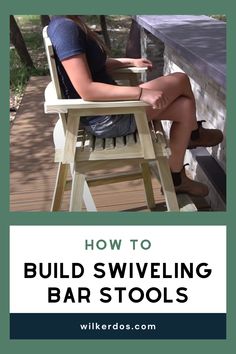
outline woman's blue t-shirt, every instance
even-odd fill
[[[87,36],[84,32],[74,21],[62,16],[54,16],[52,19],[48,27],[48,35],[51,41],[55,51],[57,67],[60,81],[64,95],[68,98],[79,98],[80,96],[74,88],[64,68],[61,63],[61,60],[66,59],[79,54],[86,54],[88,64],[92,77],[93,81],[111,84],[115,84],[112,78],[107,74],[105,66],[106,58],[107,58],[106,54],[95,41],[87,37]]]

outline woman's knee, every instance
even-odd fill
[[[178,79],[181,84],[189,86],[190,84],[190,80],[187,74],[186,74],[182,72],[175,72],[177,73],[173,73],[173,76],[177,78],[175,79]]]
[[[190,80],[188,76],[184,73],[180,72],[177,72],[173,74],[175,77],[177,81],[177,84],[181,91],[182,91],[182,95],[183,95],[195,101],[194,96],[192,89]]]

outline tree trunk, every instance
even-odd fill
[[[105,15],[100,15],[100,21],[102,32],[105,42],[106,45],[108,49],[111,49],[111,45],[110,40],[107,29],[106,20]]]
[[[47,15],[40,15],[41,24],[42,28],[43,28],[48,25],[50,21],[50,17]]]
[[[34,68],[34,65],[26,46],[24,39],[13,15],[10,15],[10,38],[11,42],[14,46],[19,56],[21,61],[25,66],[30,68]]]
[[[140,34],[140,30],[139,26],[136,21],[132,19],[132,21],[130,31],[128,38],[126,49],[126,57],[135,58],[140,58],[141,56]]]

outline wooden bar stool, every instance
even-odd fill
[[[50,73],[52,81],[45,90],[45,113],[58,113],[59,119],[54,130],[55,154],[55,162],[59,163],[58,171],[51,211],[60,210],[61,203],[66,184],[69,165],[72,171],[71,194],[69,211],[82,211],[82,204],[84,200],[87,210],[96,210],[88,185],[94,185],[117,182],[139,178],[143,178],[148,208],[153,209],[155,205],[151,179],[150,162],[155,166],[160,177],[168,211],[179,211],[179,208],[174,188],[168,163],[169,150],[162,129],[155,131],[151,129],[147,120],[145,108],[148,105],[140,101],[89,102],[82,99],[64,99],[60,87],[52,44],[47,34],[46,26],[43,31],[43,35]],[[87,116],[117,114],[134,114],[138,132],[122,137],[107,139],[95,138],[79,128],[80,117]],[[107,171],[116,167],[127,166],[138,167],[138,172],[112,175],[107,174],[88,180],[86,176],[89,172],[103,169]],[[138,68],[127,68],[118,74],[123,77],[129,75],[137,74]]]

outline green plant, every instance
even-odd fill
[[[29,79],[31,75],[36,76],[47,75],[48,73],[48,69],[44,67],[38,67],[35,69],[30,69],[23,65],[22,64],[14,48],[13,48],[11,49],[10,50],[10,87],[12,91],[16,94],[22,94]]]
[[[226,22],[227,20],[226,15],[211,15],[211,17],[212,17],[221,21],[222,21]]]
[[[35,75],[33,76],[47,75],[48,71],[46,61],[46,57],[44,52],[43,41],[41,32],[42,30],[40,20],[40,16],[34,15],[25,15],[21,16],[15,16],[16,19],[19,25],[26,44],[28,50],[31,56],[34,63],[36,69],[30,69],[24,66],[21,62],[19,57],[16,52],[14,46],[10,50],[10,85],[11,91],[15,94],[22,94],[30,76]]]

